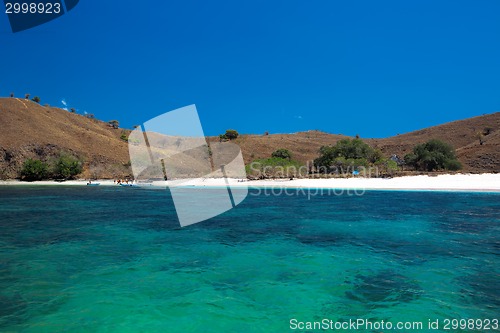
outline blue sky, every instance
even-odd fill
[[[12,34],[5,14],[0,13],[0,95],[6,96],[13,91],[18,97],[27,93],[40,96],[43,103],[63,107],[62,100],[82,113],[88,112],[103,120],[117,119],[127,128],[170,110],[196,103],[206,135],[215,135],[233,127],[241,133],[288,133],[313,129],[364,137],[383,137],[500,110],[500,1],[293,1],[105,1],[83,0],[72,11],[53,21],[29,30]]]

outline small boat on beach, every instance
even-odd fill
[[[89,182],[85,185],[90,186],[98,186],[101,184],[99,183],[95,183]]]
[[[118,185],[122,186],[129,187],[141,187],[137,184],[132,184],[121,183]]]

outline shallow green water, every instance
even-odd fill
[[[246,200],[235,209],[213,219],[180,229],[168,191],[125,188],[25,187],[0,187],[0,332],[289,332],[292,317],[300,321],[318,321],[326,318],[336,321],[361,318],[377,321],[420,321],[427,325],[428,319],[497,318],[500,311],[499,273],[500,237],[500,194],[407,192],[367,192],[362,196],[308,196],[300,193],[290,196],[267,196],[252,190]]]

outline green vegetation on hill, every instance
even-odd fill
[[[281,158],[271,157],[272,158],[258,159],[254,160],[253,162],[246,166],[247,175],[256,177],[261,178],[274,178],[296,176],[299,174],[299,170],[302,166],[299,162],[291,160]]]
[[[29,159],[24,162],[21,172],[21,179],[28,181],[34,181],[46,179],[48,174],[48,165],[44,162],[34,159]]]
[[[239,135],[239,133],[235,130],[231,129],[227,129],[229,130],[226,130],[225,134],[223,134],[219,135],[219,141],[233,140],[237,138]]]
[[[112,120],[108,122],[110,125],[111,126],[115,129],[118,129],[119,127],[119,121],[117,120]]]
[[[382,153],[378,150],[374,149],[359,138],[353,139],[343,139],[339,141],[333,146],[324,146],[320,148],[320,156],[314,160],[314,165],[317,170],[322,173],[329,173],[341,168],[345,169],[350,168],[356,169],[360,167],[367,167],[375,163],[380,163],[383,159]]]
[[[295,177],[301,173],[300,170],[305,167],[299,162],[291,159],[292,156],[290,152],[286,149],[281,148],[273,152],[270,158],[257,159],[245,167],[246,169],[247,175],[260,178],[291,177]]]
[[[456,158],[454,150],[452,146],[439,140],[434,139],[422,144],[415,146],[412,153],[408,154],[404,157],[406,164],[412,166],[417,170],[426,171],[431,171],[443,169],[452,171],[461,169],[461,163]]]
[[[57,179],[72,179],[77,175],[82,172],[82,162],[76,158],[72,156],[68,155],[61,155],[56,161],[54,166],[53,173],[53,177]]]
[[[63,154],[50,164],[37,159],[29,159],[24,162],[21,172],[21,180],[30,181],[35,181],[49,179],[57,179],[64,180],[71,179],[82,172],[82,162],[78,159],[70,155]]]
[[[292,155],[289,150],[282,148],[277,150],[272,153],[272,157],[284,159],[286,159],[290,160],[292,157]]]

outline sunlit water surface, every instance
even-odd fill
[[[421,321],[427,323],[429,319],[460,318],[496,318],[500,310],[500,236],[500,194],[368,191],[362,196],[309,195],[300,192],[293,195],[267,196],[254,189],[243,203],[236,208],[210,220],[180,229],[169,192],[165,190],[111,187],[0,187],[0,332],[288,332],[292,318],[302,321],[317,321],[326,318],[337,321],[359,318],[390,321]]]

